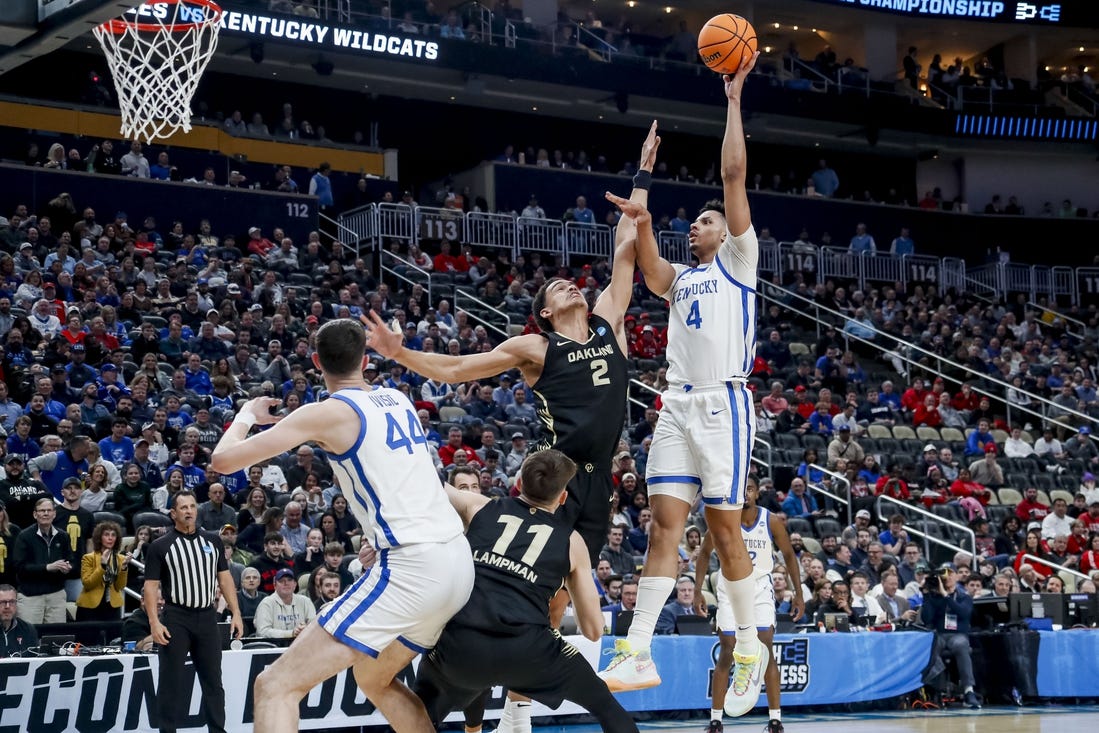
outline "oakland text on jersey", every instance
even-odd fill
[[[538,579],[537,573],[534,572],[532,568],[518,561],[513,560],[505,556],[499,555],[489,551],[483,551],[473,550],[473,557],[474,561],[509,571],[518,575],[532,583],[536,583]]]
[[[568,359],[569,363],[612,355],[614,352],[614,345],[609,344],[599,347],[589,347],[569,352]]]
[[[673,295],[672,303],[675,304],[689,297],[707,294],[717,293],[719,280],[715,279],[695,283],[691,283],[681,288],[677,288]]]

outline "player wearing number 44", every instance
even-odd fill
[[[337,318],[317,330],[314,365],[322,374],[331,398],[299,408],[282,419],[270,413],[281,401],[263,396],[245,403],[213,452],[211,467],[228,474],[309,443],[317,443],[331,456],[334,473],[360,523],[372,530],[379,557],[375,565],[299,633],[297,642],[259,676],[255,684],[255,729],[270,733],[298,731],[299,702],[315,685],[348,667],[354,667],[357,684],[396,730],[426,729],[429,723],[424,707],[395,676],[420,653],[436,645],[445,623],[468,601],[473,585],[474,569],[462,522],[440,486],[420,423],[409,400],[397,389],[373,388],[364,381],[365,333],[358,321]],[[254,425],[271,425],[269,429],[248,437]]]

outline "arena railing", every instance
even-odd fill
[[[817,470],[833,479],[833,481],[841,483],[845,489],[843,495],[836,491],[831,491],[817,484],[813,484],[806,480],[806,485],[811,489],[831,498],[836,501],[843,504],[846,508],[847,520],[847,525],[850,526],[853,522],[852,503],[850,499],[850,482],[845,476],[814,463],[815,464],[809,464],[808,468]]]
[[[565,248],[564,225],[562,221],[519,216],[516,221],[518,251],[548,253],[560,258],[564,257]]]
[[[959,258],[912,254],[900,256],[883,253],[855,254],[844,248],[774,241],[760,243],[759,270],[787,281],[797,272],[812,280],[835,278],[853,282],[864,292],[869,286],[900,283],[907,289],[916,284],[934,284],[942,293],[952,289],[981,297],[984,292],[1003,298],[1011,291],[1024,292],[1032,302],[1044,297],[1058,305],[1067,301],[1076,306],[1099,295],[1099,268],[1033,265],[1018,263],[993,263],[970,268]],[[458,210],[380,203],[345,212],[337,220],[370,248],[394,239],[407,243],[443,238],[508,251],[513,256],[528,251],[547,253],[566,259],[572,254],[610,258],[613,253],[613,229],[602,224],[585,225],[557,220],[475,212],[466,214]],[[686,263],[692,259],[687,234],[663,230],[656,235],[661,254],[671,262]]]
[[[879,342],[844,331],[844,337],[849,341],[853,340],[865,345],[889,359],[898,359],[909,366],[910,370],[932,371],[932,367],[908,356],[910,352],[928,359],[936,365],[933,371],[947,378],[952,378],[943,373],[946,366],[967,377],[972,383],[973,391],[997,401],[1003,401],[1012,385],[986,372],[977,371],[952,359],[927,350],[915,343],[900,340],[896,335],[885,333],[876,327],[859,324],[872,332]],[[818,328],[844,324],[851,320],[847,315],[818,303],[795,292],[770,283],[760,288],[759,295],[764,300],[776,304],[816,323]],[[1090,415],[1058,404],[1049,399],[1030,393],[1031,400],[1043,406],[1048,412],[1038,411],[1027,406],[1007,404],[1010,422],[1010,410],[1014,408],[1043,422],[1050,419],[1049,413],[1055,418],[1072,417],[1084,424],[1091,424],[1095,421]],[[1002,390],[999,395],[993,392],[984,385],[994,385]],[[1059,422],[1065,428],[1076,431],[1077,427],[1069,423]],[[821,317],[822,313],[828,314],[830,321]]]
[[[614,231],[605,224],[586,224],[573,221],[569,221],[564,224],[565,240],[564,263],[568,265],[573,254],[589,257],[612,259],[614,245]]]
[[[1063,321],[1066,325],[1065,331],[1069,334],[1082,339],[1086,337],[1087,324],[1080,320],[1069,316],[1059,311],[1049,307],[1029,300],[1026,305],[1029,309],[1043,313],[1052,315],[1054,319]],[[1062,269],[1067,269],[1071,271],[1071,268],[1052,268],[1053,270]],[[1071,324],[1075,330],[1070,330],[1067,324]]]
[[[340,214],[337,219],[340,226],[354,233],[354,239],[356,250],[360,252],[364,244],[371,250],[378,244],[377,236],[378,218],[377,205],[372,203]]]
[[[1021,558],[1029,561],[1033,564],[1040,564],[1053,569],[1060,575],[1063,574],[1067,575],[1073,579],[1073,590],[1078,583],[1078,580],[1090,580],[1090,576],[1075,569],[1070,568],[1064,565],[1054,563],[1046,559],[1024,552]],[[1067,585],[1067,580],[1063,575],[1061,580],[1065,580]]]
[[[1071,85],[1066,86],[1066,98],[1072,103],[1084,109],[1093,117],[1099,117],[1099,102],[1094,98],[1080,91]]]
[[[140,593],[127,586],[123,590],[124,595],[135,599],[143,603],[143,595]],[[144,573],[146,564],[132,557],[128,561],[129,565]]]
[[[410,285],[420,284],[426,291],[429,303],[435,303],[431,277],[429,272],[399,257],[388,250],[380,249],[379,266],[382,272]],[[409,277],[408,272],[414,272],[418,277]]]
[[[335,238],[334,243],[344,249],[349,250],[358,258],[361,248],[357,232],[349,228],[339,221],[330,217],[323,213],[318,213],[318,218],[321,223],[321,228],[337,234]]]
[[[414,242],[419,246],[424,240],[433,241],[465,242],[466,234],[466,217],[463,210],[437,207],[415,206],[412,209],[412,226]]]
[[[1075,269],[1076,291],[1076,298],[1075,305],[1080,306],[1086,295],[1090,299],[1094,299],[1099,296],[1099,267],[1081,267]]]
[[[657,236],[659,250],[662,257],[673,263],[689,263],[691,256],[688,235],[673,231],[660,231]]]
[[[811,265],[806,271],[819,271],[821,278],[838,278],[856,283],[859,289],[864,291],[873,284],[892,285],[899,282],[905,289],[914,284],[934,284],[942,293],[950,288],[963,289],[966,270],[965,262],[957,258],[940,258],[928,255],[898,255],[882,252],[853,253],[848,248],[822,247],[811,253],[805,245],[781,243],[780,250],[785,252],[785,265]]]
[[[838,92],[842,94],[845,89],[857,90],[864,93],[866,97],[870,98],[872,90],[869,70],[859,67],[852,68],[842,67],[836,70],[836,79],[835,84]]]
[[[907,531],[923,539],[925,557],[930,563],[930,543],[958,552],[970,553],[973,570],[978,570],[978,553],[976,548],[975,533],[969,527],[937,515],[919,506],[902,501],[886,495],[879,495],[875,502],[875,511],[880,522],[887,523],[889,518],[882,510],[882,504],[899,507],[898,513],[905,517]],[[972,549],[968,550],[908,524],[909,518],[909,513],[923,517],[926,526],[926,521],[932,521],[936,523],[956,530],[970,539]]]
[[[454,291],[454,310],[463,310],[467,312],[488,329],[496,332],[505,340],[511,336],[511,315],[494,307],[477,297],[464,286],[456,285]],[[504,326],[497,325],[502,322]]]
[[[377,214],[376,232],[380,241],[395,239],[407,243],[413,243],[416,239],[412,207],[405,204],[385,203],[379,203],[376,210]]]
[[[800,79],[808,81],[815,91],[828,92],[835,83],[834,81],[814,67],[799,59],[786,59],[792,62],[793,66],[792,71],[800,72]]]
[[[505,250],[511,258],[516,254],[518,237],[515,219],[507,214],[493,214],[481,212],[469,212],[465,217],[466,240],[470,245]]]

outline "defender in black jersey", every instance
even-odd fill
[[[533,448],[535,452],[549,448],[558,449],[577,464],[577,473],[569,484],[566,501],[559,511],[561,518],[579,532],[587,548],[591,567],[595,566],[606,538],[610,512],[610,500],[615,487],[612,478],[612,459],[620,437],[626,407],[628,380],[627,358],[615,335],[612,325],[597,314],[589,315],[589,336],[586,341],[577,342],[544,327],[541,336],[547,340],[547,346],[541,379],[533,386],[542,436]]]
[[[592,583],[586,550],[579,535],[557,516],[566,483],[574,474],[577,466],[559,451],[548,448],[527,458],[522,468],[522,492],[519,497],[493,501],[483,496],[446,487],[452,503],[466,524],[475,567],[474,588],[467,604],[448,622],[437,645],[420,664],[415,689],[436,725],[455,709],[464,708],[490,687],[501,685],[555,708],[565,699],[579,704],[597,717],[606,732],[636,733],[636,725],[582,656],[548,624],[549,602],[564,584],[570,592],[581,632],[593,641],[601,637],[603,620]]]
[[[490,352],[458,356],[419,352],[404,347],[402,334],[394,334],[373,310],[362,319],[368,333],[368,346],[423,376],[451,384],[492,377],[516,368],[535,394],[542,436],[535,449],[556,448],[579,465],[561,516],[582,534],[593,567],[605,542],[610,515],[609,502],[613,491],[612,460],[625,418],[628,381],[626,336],[623,321],[632,293],[637,220],[624,216],[618,224],[611,279],[589,315],[584,297],[572,281],[555,278],[547,281],[532,299],[532,314],[542,333],[517,336],[507,340]],[[652,172],[659,142],[654,121],[642,148],[639,170]],[[630,200],[646,204],[648,193],[647,185],[633,190]]]

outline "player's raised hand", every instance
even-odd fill
[[[657,134],[657,128],[658,124],[655,119],[652,123],[647,136],[643,144],[640,158],[639,169],[647,171],[651,173],[655,165],[656,153],[662,139]]]
[[[366,332],[366,345],[389,359],[393,357],[399,352],[403,344],[403,336],[399,333],[394,333],[375,311],[371,310],[359,317]]]
[[[743,63],[735,75],[730,75],[726,74],[722,76],[724,82],[726,95],[730,100],[739,101],[744,82],[747,76],[753,69],[760,54],[758,51],[749,58],[744,59]]]
[[[638,227],[651,223],[651,215],[647,208],[639,203],[618,196],[608,191],[604,194],[606,199],[617,206],[621,210],[622,214],[630,218],[636,223]]]

